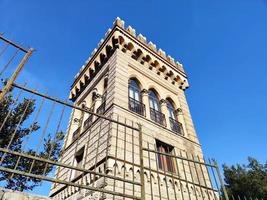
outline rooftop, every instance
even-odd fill
[[[171,73],[172,76],[174,70],[181,76],[186,79],[187,77],[182,64],[179,62],[174,60],[174,58],[166,54],[162,49],[157,47],[154,43],[150,41],[148,42],[146,37],[141,34],[136,35],[136,30],[129,25],[126,29],[125,26],[125,22],[118,17],[117,17],[113,23],[113,27],[108,29],[109,30],[105,33],[105,37],[100,40],[97,47],[93,50],[88,58],[85,62],[81,67],[79,71],[75,76],[75,79],[71,87],[72,89],[70,99],[74,99],[74,96],[78,96],[77,94],[81,92],[81,88],[85,85],[86,80],[85,79],[91,76],[90,68],[97,58],[100,60],[98,64],[101,63],[101,52],[104,48],[104,46],[109,45],[109,42],[111,47],[114,45],[111,41],[111,37],[116,30],[120,31],[123,35],[127,35],[128,39],[129,37],[132,42],[132,40],[144,49],[145,49],[158,60],[159,60],[165,65],[169,67],[172,71],[166,70],[166,66],[163,66],[163,72],[165,69],[166,73]],[[117,41],[122,45],[124,41]],[[182,80],[183,84],[186,81]],[[118,40],[121,38],[118,36]],[[128,46],[125,43],[124,46]],[[83,75],[87,72],[87,75]],[[181,78],[178,77],[177,80]],[[121,40],[124,40],[123,37]],[[93,67],[96,68],[96,66]],[[82,77],[85,76],[85,78]],[[81,82],[81,84],[78,83]]]

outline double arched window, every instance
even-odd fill
[[[141,90],[139,81],[137,79],[133,78],[129,80],[129,109],[132,111],[137,113],[141,115],[145,115],[145,107],[143,103],[142,102]]]

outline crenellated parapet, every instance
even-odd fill
[[[98,47],[93,50],[90,56],[85,63],[81,68],[79,72],[75,77],[75,80],[71,87],[71,90],[69,98],[74,102],[81,93],[92,80],[104,65],[116,49],[118,49],[127,54],[142,65],[161,77],[168,81],[179,88],[184,90],[189,87],[187,80],[187,76],[181,64],[173,58],[165,53],[161,48],[157,49],[156,45],[150,41],[149,43],[146,38],[146,37],[141,34],[137,35],[135,29],[130,26],[129,25],[126,29],[124,21],[117,17],[113,24],[113,28],[108,30],[105,34],[105,38],[100,40]]]

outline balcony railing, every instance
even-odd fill
[[[73,132],[72,141],[76,140],[79,136],[80,131],[80,127],[79,127]]]
[[[170,120],[170,124],[171,130],[179,134],[183,135],[183,128],[181,123],[174,119],[170,117],[169,120]]]
[[[152,108],[150,108],[150,116],[152,120],[164,126],[166,126],[166,122],[165,115],[162,113]]]
[[[145,105],[139,101],[136,100],[130,97],[129,98],[129,110],[130,110],[139,114],[143,116],[145,116]]]
[[[85,131],[88,127],[90,127],[93,121],[93,115],[91,115],[85,120],[83,126]]]

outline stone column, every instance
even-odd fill
[[[185,121],[183,116],[183,112],[181,108],[179,108],[175,110],[175,113],[177,117],[178,122],[180,122],[182,124],[183,134],[185,137],[187,134],[187,132],[185,126]]]
[[[142,93],[142,102],[145,106],[145,114],[146,118],[150,119],[150,109],[149,100],[148,91],[149,90],[143,89],[141,93]]]
[[[97,110],[102,103],[102,94],[101,96],[98,92],[96,95],[95,93],[94,99],[93,99],[95,103],[94,109],[93,112],[96,113],[97,111]],[[94,116],[93,119],[93,121],[98,117]]]
[[[160,101],[161,111],[165,116],[166,123],[166,127],[170,129],[171,128],[170,125],[168,111],[167,107],[167,103],[165,99],[161,99]]]

